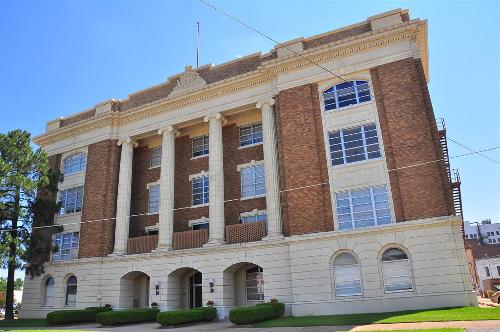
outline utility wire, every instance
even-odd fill
[[[115,220],[116,217],[107,218],[83,221],[61,225],[60,224],[40,226],[31,227],[31,229],[42,229],[54,227],[59,227],[69,225],[87,224],[88,223],[107,221]],[[284,193],[294,191],[307,189],[320,186],[327,185],[333,182],[328,181],[304,186],[296,187],[278,191],[278,193]],[[414,167],[423,166],[434,163],[444,161],[444,157],[439,159],[429,161],[396,168],[388,169],[388,173],[389,172],[406,169]],[[449,157],[451,158],[457,158],[484,152],[500,149],[500,145],[495,147],[490,148],[459,155]],[[172,209],[175,211],[196,208],[199,206],[187,206]],[[150,213],[142,213],[126,216],[130,218],[151,215]],[[224,200],[224,204],[225,203],[240,201],[244,200],[246,199],[237,198],[233,199]],[[10,232],[15,230],[9,229],[0,229],[0,232]]]
[[[497,164],[500,164],[500,162],[497,161],[481,153],[482,151],[477,151],[472,149],[457,141],[447,136],[447,140],[448,139],[456,144],[457,144],[472,152],[473,153],[477,154],[482,157],[493,162]]]

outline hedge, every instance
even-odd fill
[[[157,317],[157,321],[163,326],[174,326],[187,324],[199,322],[205,322],[212,321],[216,318],[217,314],[216,308],[212,307],[203,307],[199,308],[189,309],[169,311],[158,313]]]
[[[97,322],[104,326],[121,325],[134,323],[147,322],[152,322],[156,320],[156,317],[159,312],[159,309],[153,308],[144,308],[142,309],[132,309],[120,311],[114,311],[98,313],[97,316]]]
[[[240,325],[247,325],[275,318],[279,318],[284,314],[285,308],[284,304],[279,302],[273,303],[266,303],[258,304],[253,306],[243,307],[231,310],[229,316],[230,321],[235,324]]]
[[[48,313],[46,319],[49,325],[59,325],[72,324],[92,322],[96,322],[96,317],[99,312],[109,311],[113,310],[109,307],[88,307],[90,308],[75,310],[65,310],[55,311]]]

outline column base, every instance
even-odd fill
[[[202,247],[212,247],[221,246],[226,244],[224,240],[212,240],[208,242]]]
[[[271,241],[282,240],[284,239],[284,235],[282,234],[270,234],[268,235],[261,240],[264,241]]]
[[[162,244],[164,245],[158,245],[157,248],[152,252],[168,252],[173,251],[173,247],[172,246],[167,244]]]

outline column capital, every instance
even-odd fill
[[[138,145],[138,142],[134,140],[129,137],[124,137],[126,138],[119,138],[117,144],[119,146],[126,144],[131,144],[135,147],[139,146]]]
[[[266,106],[271,106],[275,104],[275,100],[272,98],[269,99],[260,101],[256,103],[256,107],[260,109]]]
[[[173,133],[176,137],[180,135],[180,131],[173,126],[172,125],[166,126],[168,127],[158,129],[158,135],[162,135],[165,132],[171,134]]]
[[[211,118],[213,118],[222,122],[222,123],[226,123],[227,121],[226,117],[221,113],[219,112],[215,112],[217,113],[210,114],[204,117],[204,122],[208,122]]]

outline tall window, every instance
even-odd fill
[[[350,81],[342,83],[336,85],[323,92],[324,103],[326,111],[337,109],[350,105],[357,104],[371,100],[370,89],[367,81]]]
[[[261,122],[249,125],[240,127],[239,129],[240,147],[260,143],[263,141],[262,126]]]
[[[192,138],[192,157],[196,157],[201,156],[208,155],[209,151],[209,136],[207,135],[202,135],[204,136],[200,136]]]
[[[44,307],[52,307],[54,303],[54,294],[55,282],[53,277],[49,276],[45,281],[44,286]]]
[[[243,198],[264,195],[265,193],[265,182],[264,165],[262,164],[245,167],[240,169],[241,177],[241,197]]]
[[[402,249],[392,248],[385,251],[382,256],[383,281],[384,285],[384,290],[386,293],[395,292],[410,291],[413,289],[412,282],[412,277],[410,263],[406,253]]]
[[[246,271],[246,295],[247,301],[252,302],[259,302],[264,301],[264,286],[263,269],[258,266],[251,268]]]
[[[370,124],[353,128],[338,130],[340,131],[329,132],[329,143],[332,166],[356,162],[371,159],[380,158],[381,156],[377,132],[375,124]]]
[[[157,167],[161,165],[161,147],[150,148],[150,168],[152,168]]]
[[[151,213],[157,213],[159,212],[160,192],[160,186],[159,184],[155,184],[148,187],[149,194],[148,201],[148,212]]]
[[[387,189],[384,185],[379,187],[373,187],[336,193],[336,200],[339,229],[341,230],[366,227],[378,225],[387,224],[391,222],[391,217]]]
[[[82,208],[83,196],[83,186],[76,187],[67,189],[59,191],[59,199],[61,203],[61,208],[60,213],[61,215],[66,214],[80,212]]]
[[[85,170],[86,166],[86,154],[82,152],[71,155],[65,159],[64,158],[63,167],[63,173],[66,175],[79,172]]]
[[[489,267],[485,267],[485,272],[487,277],[490,277],[491,275]]]
[[[77,285],[77,280],[76,276],[70,276],[67,281],[66,292],[65,305],[68,306],[74,306],[76,305]]]
[[[240,215],[240,219],[243,224],[255,222],[263,222],[267,221],[267,215],[266,211],[254,211],[256,212],[252,212],[242,213]]]
[[[346,253],[342,253],[335,258],[333,262],[333,270],[335,290],[335,296],[347,296],[362,295],[361,281],[360,274],[360,270],[359,265],[357,260],[352,254]]]
[[[78,258],[79,238],[79,232],[72,232],[68,233],[61,233],[56,235],[54,239],[54,244],[55,250],[52,256],[53,261],[64,261]]]
[[[200,177],[193,178],[192,181],[192,205],[198,205],[205,204],[209,203],[209,177],[207,176],[198,176]]]

